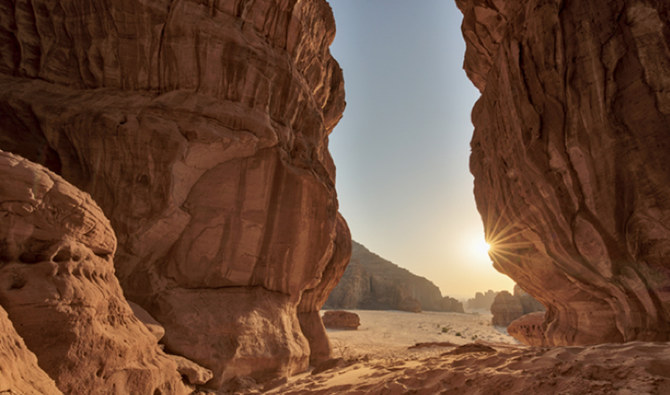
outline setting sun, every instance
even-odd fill
[[[472,241],[471,246],[471,253],[480,261],[488,263],[490,262],[489,251],[491,247],[484,239],[479,239],[479,238]]]

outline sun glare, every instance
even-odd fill
[[[478,239],[472,241],[471,248],[472,252],[478,260],[488,263],[490,262],[489,251],[491,247],[484,239]]]

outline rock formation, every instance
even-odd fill
[[[23,340],[15,330],[4,309],[0,305],[0,360],[2,363],[0,366],[0,393],[17,394],[42,394],[46,395],[57,394],[61,394],[53,380],[38,366],[37,359],[33,353],[27,348]]]
[[[135,316],[125,299],[114,273],[113,258],[116,247],[116,240],[109,222],[91,198],[51,172],[20,157],[0,151],[0,216],[0,304],[29,349],[36,354],[39,366],[54,379],[59,389],[66,393],[187,393],[175,364],[159,348],[156,339]],[[30,377],[44,384],[39,368]],[[46,393],[52,392],[47,386],[43,388]],[[22,348],[22,341],[17,341],[17,347]],[[8,361],[3,358],[3,371]]]
[[[436,311],[448,311],[463,312],[462,304],[453,298],[442,296],[438,287],[425,278],[417,276],[371,252],[359,243],[353,241],[350,261],[340,281],[332,291],[325,304],[326,309],[365,309],[386,310],[390,309],[414,312],[419,312],[423,310]]]
[[[486,293],[476,292],[475,297],[467,300],[464,306],[469,310],[490,310],[493,302],[498,292],[494,292],[493,290],[488,290]]]
[[[482,94],[472,111],[474,130],[470,168],[475,177],[474,193],[497,270],[508,275],[547,307],[545,334],[548,344],[567,345],[636,340],[670,340],[670,197],[670,172],[667,165],[670,143],[670,3],[656,0],[595,0],[590,2],[485,0],[456,0],[464,15],[462,29],[467,45],[464,68]]]
[[[511,322],[524,315],[540,311],[545,311],[544,305],[542,305],[530,295],[524,291],[517,285],[514,286],[514,294],[511,294],[507,291],[502,291],[497,294],[490,308],[490,310],[493,315],[492,320],[492,324],[498,326],[503,326],[507,327]]]
[[[544,337],[544,333],[546,329],[544,325],[545,317],[545,312],[533,312],[525,315],[511,322],[507,327],[507,333],[524,344],[535,346],[543,346],[547,345]]]
[[[345,105],[342,73],[328,49],[336,31],[332,14],[326,0],[305,1],[287,0],[204,2],[194,0],[147,2],[134,0],[104,3],[20,0],[0,3],[4,17],[0,20],[0,148],[45,165],[81,189],[90,193],[110,220],[118,238],[116,272],[127,297],[142,306],[164,326],[166,350],[182,355],[212,370],[215,378],[207,385],[217,389],[236,376],[266,379],[307,369],[310,349],[296,316],[303,291],[317,288],[326,293],[333,282],[323,275],[332,261],[336,242],[346,251],[346,240],[337,241],[337,203],[335,189],[335,167],[328,151],[328,135],[340,118]],[[320,306],[313,302],[300,308],[306,311]]]
[[[337,329],[356,330],[360,325],[360,319],[358,315],[354,313],[350,312],[342,311],[326,311],[323,316],[323,322],[326,328]]]

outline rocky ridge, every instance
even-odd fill
[[[425,278],[417,276],[371,252],[361,244],[353,241],[351,259],[340,281],[330,294],[324,306],[330,309],[354,309],[397,310],[419,312],[423,310],[463,312],[463,305],[455,299],[447,296],[443,297],[438,287]]]
[[[475,177],[475,197],[497,269],[506,274],[548,308],[543,329],[547,345],[572,345],[639,340],[670,341],[670,230],[670,173],[666,162],[670,146],[670,5],[664,1],[623,0],[599,0],[586,2],[482,0],[456,0],[464,15],[462,30],[467,46],[464,69],[482,95],[472,110],[474,130],[470,168]]]
[[[493,325],[506,327],[513,321],[527,314],[538,312],[544,312],[545,308],[536,300],[517,285],[515,285],[513,295],[507,291],[502,291],[497,294],[490,308],[492,315],[492,321]]]
[[[146,309],[165,329],[165,349],[199,363],[214,372],[209,388],[234,388],[237,376],[253,381],[285,376],[308,368],[312,349],[329,354],[317,310],[349,259],[348,229],[337,212],[334,163],[328,152],[328,137],[345,108],[342,72],[328,50],[336,29],[327,1],[249,0],[208,3],[193,0],[152,2],[130,1],[102,3],[22,0],[1,3],[0,36],[0,148],[44,165],[93,197],[110,221],[119,242],[113,265],[126,297]],[[302,297],[310,289],[314,295]]]

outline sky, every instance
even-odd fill
[[[482,221],[474,204],[473,181],[468,165],[473,127],[470,120],[471,108],[480,95],[462,69],[465,46],[460,30],[462,17],[453,0],[329,0],[335,16],[337,32],[331,51],[344,73],[347,106],[342,119],[330,137],[330,150],[337,167],[337,188],[341,211],[348,223],[354,239],[382,257],[434,282],[445,295],[460,298],[473,297],[476,291],[512,289],[512,280],[496,271],[486,253]]]

